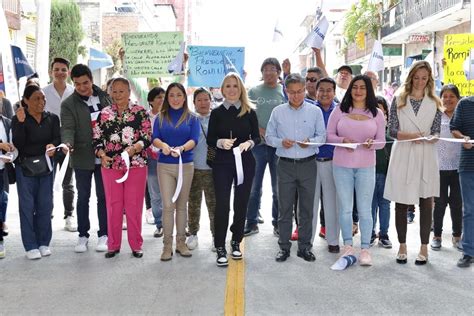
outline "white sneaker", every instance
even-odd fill
[[[39,251],[42,257],[50,256],[52,253],[49,247],[47,246],[40,246],[39,249]]]
[[[67,216],[65,220],[65,224],[64,229],[67,231],[71,232],[75,232],[77,231],[77,227],[74,223],[74,218],[71,216]]]
[[[88,238],[86,237],[79,237],[79,238],[74,250],[77,253],[83,253],[87,251],[88,247]]]
[[[2,240],[0,243],[0,259],[1,259],[5,258],[6,252],[4,245],[4,243]]]
[[[146,223],[152,225],[156,224],[155,223],[155,219],[153,215],[152,210],[150,207],[149,209],[147,209],[145,213]]]
[[[26,257],[30,260],[42,259],[40,258],[42,257],[40,251],[37,249],[33,249],[26,252]]]
[[[102,235],[104,236],[99,237],[96,249],[97,252],[106,252],[108,249],[108,244],[107,246],[108,239],[107,235]]]
[[[189,250],[191,250],[195,249],[198,245],[198,239],[197,235],[192,235],[188,237],[186,241],[186,244]]]

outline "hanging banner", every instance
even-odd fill
[[[183,40],[183,32],[141,32],[139,33],[122,33],[122,41],[125,52],[124,61],[125,71],[128,77],[163,77],[170,76],[168,66],[178,54]]]
[[[229,47],[207,46],[188,46],[189,59],[188,66],[189,70],[188,77],[188,86],[193,87],[220,87],[223,79],[227,71],[233,66],[243,79],[243,74],[245,50],[245,47]]]
[[[471,56],[470,52],[474,47],[474,34],[467,33],[465,34],[447,34],[444,38],[444,58],[446,62],[444,69],[444,83],[446,84],[450,83],[457,86],[462,96],[466,96],[473,95],[474,91],[474,80],[468,80],[468,78],[474,78],[470,75],[466,76],[467,75],[465,70],[469,70],[470,64],[474,58],[474,56]],[[465,67],[466,64],[469,67]]]

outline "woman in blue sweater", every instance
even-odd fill
[[[194,171],[193,162],[193,149],[198,141],[200,128],[198,119],[189,111],[186,92],[183,86],[178,83],[171,83],[167,89],[164,102],[158,118],[154,121],[153,136],[153,145],[161,150],[157,169],[160,189],[162,197],[163,209],[162,220],[164,237],[163,241],[164,245],[161,260],[166,261],[171,260],[173,253],[172,249],[175,212],[176,210],[176,252],[185,257],[190,257],[191,254],[185,243],[186,239],[185,233],[187,210],[187,204]],[[179,187],[179,165],[180,155],[182,160],[182,185],[176,200],[173,203],[172,199]]]

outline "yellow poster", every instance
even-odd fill
[[[468,78],[474,79],[474,74],[468,73],[472,63],[471,58],[474,59],[474,56],[470,56],[470,50],[474,48],[474,34],[467,33],[465,34],[451,34],[445,35],[444,42],[444,58],[446,62],[444,69],[444,84],[450,83],[457,86],[462,96],[469,96],[474,95],[474,80],[468,80]]]

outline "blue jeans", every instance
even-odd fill
[[[152,211],[154,217],[156,228],[162,228],[162,215],[163,209],[160,190],[158,179],[157,170],[157,160],[148,157],[148,172],[147,183],[150,196],[151,205]]]
[[[472,257],[474,257],[474,172],[460,172],[459,174],[463,204],[463,233],[462,237],[463,253]]]
[[[276,170],[277,162],[276,149],[265,144],[260,144],[251,149],[256,162],[255,176],[254,177],[248,204],[247,215],[247,225],[253,225],[257,224],[258,215],[261,204],[262,186],[266,166],[268,163],[270,169],[272,190],[272,223],[275,228],[278,224],[278,197],[277,174]]]
[[[41,246],[49,246],[52,236],[52,232],[51,217],[53,205],[53,172],[46,176],[32,177],[24,176],[20,165],[16,165],[16,170],[17,188],[19,200],[19,207],[21,234],[23,245],[26,251],[37,249]]]
[[[89,202],[91,191],[91,186],[92,176],[94,176],[97,201],[97,207],[99,226],[98,237],[107,235],[107,213],[103,183],[102,181],[101,168],[100,164],[96,164],[94,170],[74,169],[76,180],[76,186],[78,194],[77,201],[77,216],[79,237],[85,237],[89,238],[90,221],[89,220]]]
[[[354,188],[355,188],[361,235],[361,248],[366,249],[370,247],[370,241],[373,225],[371,210],[371,202],[373,197],[375,184],[375,167],[359,168],[346,168],[333,165],[333,172],[337,194],[339,209],[339,219],[344,245],[353,245],[352,234],[352,219]]]
[[[386,175],[381,173],[376,173],[375,181],[375,185],[372,203],[372,212],[373,224],[372,235],[375,235],[375,228],[377,221],[377,211],[378,209],[380,223],[379,228],[380,237],[387,237],[388,233],[390,218],[390,201],[383,197],[386,179]]]

